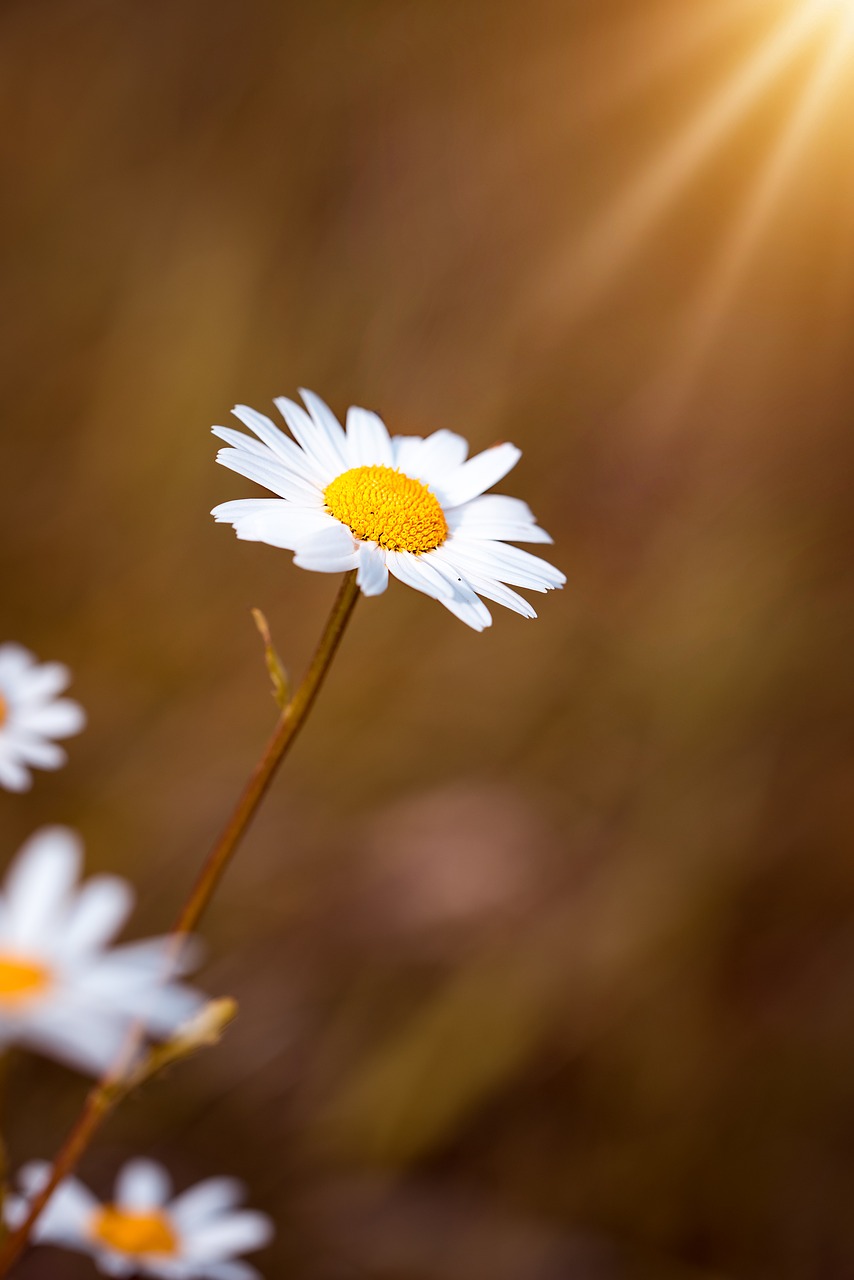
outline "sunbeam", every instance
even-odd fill
[[[685,406],[708,358],[720,336],[725,320],[739,293],[763,237],[797,175],[798,165],[829,111],[854,58],[854,3],[840,4],[825,0],[824,8],[842,11],[843,21],[836,38],[828,42],[778,140],[759,171],[745,205],[710,268],[691,321],[683,327],[684,338],[677,358],[671,356],[659,381],[665,389],[654,418],[663,424]]]
[[[777,26],[752,55],[635,180],[575,243],[563,264],[550,266],[544,294],[566,318],[576,318],[585,312],[623,270],[671,209],[678,198],[803,49],[806,43],[825,34],[835,37],[827,61],[841,67],[850,56],[851,29],[854,24],[854,4],[849,0],[808,0],[788,9]]]

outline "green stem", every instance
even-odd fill
[[[284,710],[224,829],[209,854],[172,929],[177,942],[196,927],[263,798],[277,770],[307,718],[333,660],[359,594],[355,570],[346,575],[307,673]],[[10,1232],[0,1246],[0,1278],[5,1277],[27,1244],[30,1232],[58,1184],[73,1171],[98,1129],[124,1095],[122,1084],[143,1037],[137,1028],[118,1060],[90,1090],[83,1107],[54,1159],[48,1181],[32,1202],[26,1218],[14,1232]]]

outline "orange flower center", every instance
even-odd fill
[[[45,993],[51,985],[52,977],[50,970],[38,963],[10,954],[0,954],[0,1006],[19,1006]]]
[[[92,1238],[98,1243],[118,1252],[137,1257],[148,1255],[160,1255],[175,1256],[178,1252],[178,1238],[169,1220],[163,1212],[155,1210],[137,1212],[121,1209],[114,1205],[106,1204],[96,1212],[90,1230]]]
[[[378,465],[357,467],[341,474],[328,485],[324,492],[326,508],[336,519],[347,525],[358,540],[375,542],[387,550],[421,553],[433,550],[444,542],[449,532],[441,504],[425,484],[389,467]]]
[[[4,697],[0,693],[0,729],[8,718],[8,705]]]

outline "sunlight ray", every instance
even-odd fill
[[[654,46],[642,60],[637,57],[638,44],[649,31],[650,17],[648,13],[635,14],[630,25],[627,21],[619,39],[609,32],[607,55],[594,60],[597,68],[595,87],[583,102],[585,114],[600,116],[616,110],[660,82],[661,78],[679,68],[688,59],[705,50],[755,12],[767,7],[767,0],[718,0],[699,13],[693,8],[684,15],[685,21],[676,25],[669,10],[660,15],[660,30],[656,31]],[[600,69],[600,62],[606,63],[606,70]]]
[[[675,371],[671,363],[666,376],[668,387],[667,396],[671,415],[683,406],[720,334],[722,326],[743,282],[763,234],[771,222],[788,185],[793,181],[798,164],[816,129],[825,117],[835,91],[841,88],[843,75],[850,69],[854,50],[854,19],[852,15],[844,28],[828,46],[811,76],[776,145],[763,165],[741,214],[712,265],[691,322],[684,331],[686,335]]]
[[[820,27],[825,0],[815,0],[796,9],[726,85],[685,127],[627,192],[622,192],[609,211],[575,245],[567,261],[557,268],[551,265],[547,290],[559,310],[573,317],[581,313],[610,282],[617,276],[711,155],[801,49],[805,40]]]

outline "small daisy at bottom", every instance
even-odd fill
[[[273,1222],[263,1213],[239,1209],[245,1191],[240,1181],[226,1177],[208,1178],[173,1198],[171,1180],[162,1166],[154,1161],[135,1159],[126,1163],[118,1174],[112,1200],[102,1204],[76,1177],[62,1181],[33,1229],[33,1243],[56,1245],[90,1254],[102,1274],[115,1277],[147,1276],[170,1280],[262,1280],[256,1269],[235,1256],[265,1246],[273,1236]],[[12,1228],[24,1220],[28,1199],[38,1193],[49,1175],[49,1165],[35,1161],[22,1169],[19,1178],[25,1197],[9,1197],[5,1217]]]

